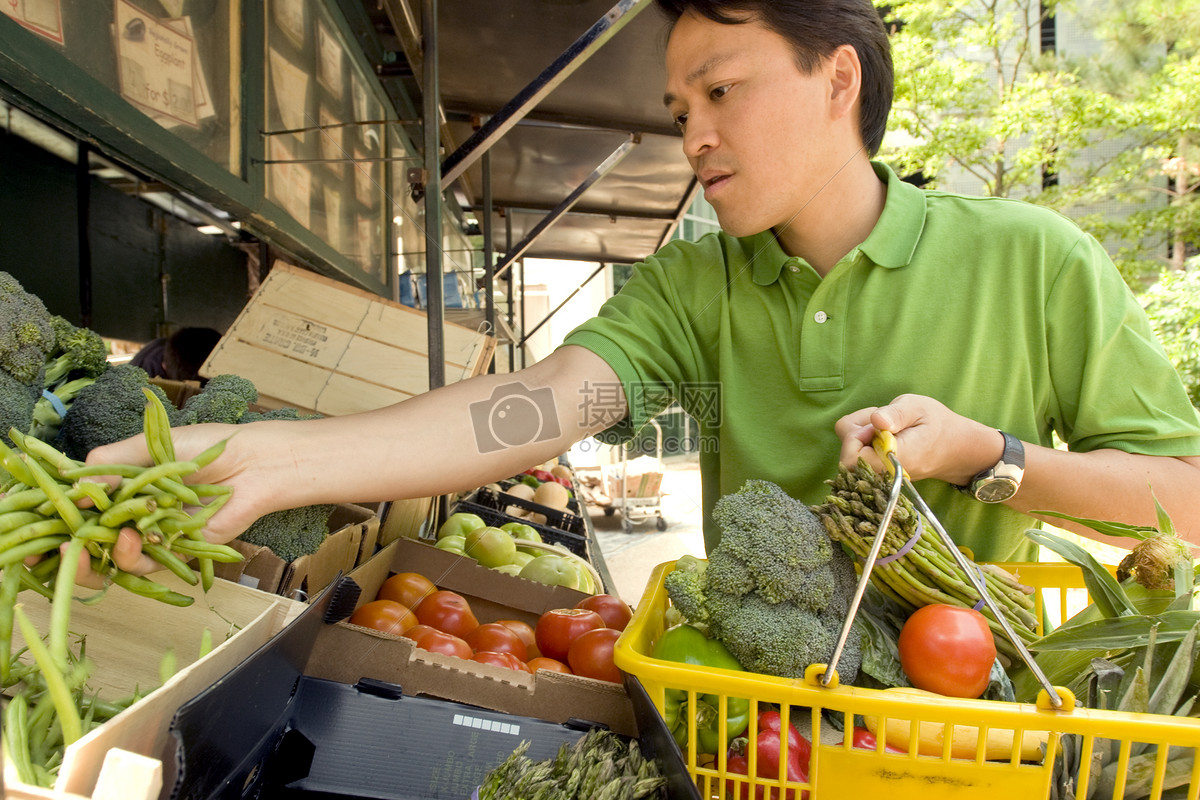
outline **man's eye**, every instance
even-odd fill
[[[713,88],[710,92],[710,97],[715,100],[720,99],[728,93],[731,87],[730,85],[724,85]]]
[[[687,119],[687,113],[676,115],[673,119],[673,123],[677,129],[681,130],[685,127]]]

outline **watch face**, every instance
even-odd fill
[[[1017,482],[1009,478],[995,477],[980,483],[976,486],[975,495],[979,501],[987,503],[995,503],[1004,501],[1012,497],[1016,492],[1019,486]]]

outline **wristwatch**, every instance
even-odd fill
[[[1009,499],[1017,493],[1022,480],[1025,461],[1024,447],[1020,441],[1004,431],[1000,431],[1005,443],[1003,454],[995,465],[979,473],[965,486],[958,487],[965,493],[984,503],[998,503]]]

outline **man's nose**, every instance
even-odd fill
[[[683,133],[683,147],[685,155],[690,158],[696,157],[715,147],[718,141],[716,130],[710,119],[700,115],[689,114]]]

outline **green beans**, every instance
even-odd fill
[[[120,711],[122,704],[98,701],[84,686],[91,666],[84,654],[85,640],[70,633],[72,605],[100,602],[109,589],[77,596],[76,573],[87,564],[110,585],[173,606],[188,606],[195,600],[153,580],[119,570],[112,553],[122,536],[138,535],[142,551],[188,584],[212,588],[215,564],[242,560],[235,549],[204,540],[202,529],[231,496],[230,488],[208,484],[188,484],[187,479],[221,455],[226,442],[218,443],[192,460],[176,460],[167,413],[158,397],[149,392],[143,426],[153,465],[88,465],[71,459],[49,444],[13,429],[8,432],[14,448],[0,440],[0,465],[9,477],[0,488],[0,685],[12,698],[0,719],[6,749],[21,781],[50,787],[67,744]],[[49,600],[49,619],[44,639],[20,608],[21,593],[28,590]],[[20,630],[26,649],[13,653],[14,628]]]

